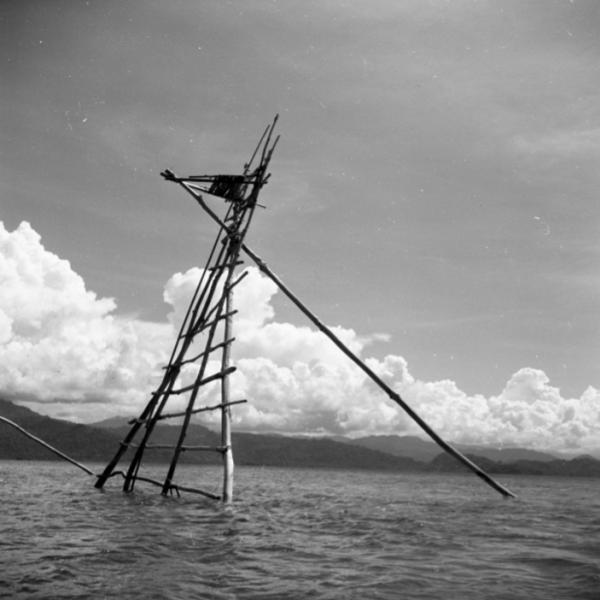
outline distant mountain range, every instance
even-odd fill
[[[409,456],[419,461],[428,462],[440,454],[440,448],[433,442],[423,440],[415,436],[380,435],[364,437],[346,441],[351,443],[397,456]],[[501,463],[508,463],[520,460],[530,460],[544,462],[555,461],[558,457],[551,454],[520,448],[496,448],[479,445],[454,444],[454,447],[464,454],[477,455]],[[335,438],[341,441],[341,438]]]
[[[447,473],[462,472],[465,467],[434,444],[412,436],[373,436],[356,439],[296,437],[238,432],[233,434],[235,464],[243,465],[314,468],[361,469],[386,471]],[[6,400],[0,399],[0,415],[9,419],[78,461],[107,462],[115,453],[119,443],[130,429],[126,418],[112,418],[89,426],[46,417]],[[497,449],[481,446],[456,446],[489,473],[600,477],[600,461],[590,457],[579,457],[569,460],[561,459],[549,454],[518,448]],[[36,460],[57,459],[54,455],[5,423],[0,422],[0,459]],[[187,438],[195,445],[220,445],[219,435],[202,425],[191,424]],[[152,444],[174,444],[179,432],[177,425],[157,425],[153,435]],[[189,452],[182,455],[182,462],[196,464],[220,464],[220,458],[216,453],[200,452]],[[171,451],[147,449],[144,459],[149,462],[168,462]]]

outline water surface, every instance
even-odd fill
[[[156,488],[141,485],[133,495],[122,495],[117,481],[110,480],[105,491],[93,489],[93,479],[60,462],[0,462],[1,537],[0,594],[12,598],[196,598],[435,599],[600,599],[600,481],[591,479],[505,477],[501,481],[520,496],[515,500],[505,500],[475,477],[241,467],[236,470],[236,500],[229,509],[194,495],[163,499]],[[181,466],[178,481],[218,491],[219,469]]]

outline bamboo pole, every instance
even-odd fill
[[[232,401],[227,403],[226,405],[221,403],[213,405],[199,407],[192,410],[192,414],[196,414],[201,412],[205,412],[217,410],[226,406],[230,406],[245,403],[248,401],[245,399],[240,400]],[[173,413],[163,413],[159,416],[156,417],[156,421],[161,420],[178,417],[185,416],[186,410],[181,412]],[[128,424],[133,424],[140,421],[134,418],[129,421],[128,420]]]
[[[492,477],[450,444],[441,438],[410,406],[371,369],[359,358],[294,295],[260,257],[253,252],[246,244],[241,243],[241,248],[257,265],[262,273],[269,277],[297,308],[355,364],[373,381],[420,426],[425,433],[444,450],[461,462],[485,482],[505,497],[516,497],[514,493],[496,481]],[[180,179],[173,178],[189,192],[209,215],[214,220],[223,227],[224,225],[217,215],[207,206],[203,199],[192,191]]]
[[[146,415],[142,414],[140,419],[151,416],[150,420],[145,426],[146,430],[139,446],[129,466],[123,487],[124,492],[132,492],[143,457],[144,447],[151,435],[157,422],[156,418],[164,408],[179,374],[181,363],[193,341],[193,335],[185,336],[179,347],[179,340],[183,337],[179,334],[170,361],[172,368],[166,372],[160,389],[166,390],[159,403],[157,395],[152,407]],[[218,281],[218,275],[215,279],[215,272],[210,272],[204,286],[202,284],[208,271],[204,270],[194,295],[197,299],[190,304],[183,324],[180,330],[180,334],[187,322],[189,332],[204,318],[215,294]],[[226,258],[225,246],[221,246],[214,261],[220,265]],[[210,264],[217,248],[219,240],[224,229],[220,229],[217,239],[213,245],[207,264]],[[201,369],[197,377],[202,378],[207,360],[203,360]],[[131,441],[136,425],[131,428],[128,441]],[[191,400],[192,406],[198,390],[194,389]],[[144,412],[148,411],[151,403],[149,403]],[[173,358],[177,351],[177,359]],[[167,381],[170,372],[171,378]]]
[[[190,339],[200,332],[208,329],[207,349],[211,347],[217,324],[224,320],[224,340],[231,339],[232,317],[237,311],[231,309],[231,301],[232,289],[245,277],[244,273],[233,282],[234,268],[239,263],[240,245],[246,233],[254,212],[258,193],[263,184],[264,172],[274,146],[270,150],[265,163],[265,153],[269,144],[274,123],[267,135],[260,166],[253,175],[253,189],[246,200],[238,204],[232,202],[231,207],[232,216],[229,220],[226,215],[224,221],[217,217],[217,221],[220,225],[220,231],[225,232],[228,239],[224,240],[224,256],[217,261],[216,265],[209,268],[212,288],[209,298],[213,295],[215,287],[222,275],[226,273],[225,287],[219,300],[209,312],[202,311],[201,317],[196,320],[192,319],[192,325],[181,337]],[[230,343],[224,343],[222,357],[222,375],[222,441],[224,462],[223,502],[230,502],[232,497],[234,464],[231,446],[231,427],[230,420],[229,383],[227,375],[236,368],[230,366]],[[194,385],[170,392],[192,391],[184,416],[180,434],[161,493],[165,494],[169,491],[179,455],[182,449],[190,419],[194,412],[194,404],[200,385],[212,379],[200,380],[207,362],[209,351],[200,354],[202,362],[197,380]],[[166,171],[162,174],[168,180],[174,177],[172,172]],[[192,191],[194,187],[186,183],[186,189]],[[216,311],[216,317],[209,321],[207,320]],[[225,221],[233,221],[231,225],[226,225]]]
[[[182,366],[188,364],[195,362],[204,356],[204,355],[209,354],[225,346],[225,345],[233,343],[235,340],[235,338],[231,338],[211,347],[204,350],[200,353],[196,355],[191,358],[181,361],[180,365]]]
[[[221,414],[221,446],[224,448],[223,453],[223,482],[222,501],[227,504],[232,502],[233,494],[233,483],[234,463],[231,442],[231,413],[229,397],[230,393],[229,376],[227,375],[221,379],[221,401],[222,405]],[[227,315],[224,326],[224,339],[230,339],[232,336],[232,287],[230,284],[233,277],[234,267],[232,264],[229,268],[229,270],[225,284],[224,292],[226,296],[225,303],[225,314]],[[227,344],[223,347],[222,356],[221,372],[228,374],[232,368],[230,364],[230,353],[231,345]],[[233,250],[237,254],[239,254],[239,247]]]
[[[355,364],[372,380],[422,428],[440,447],[460,461],[490,486],[506,497],[514,497],[516,495],[496,481],[492,477],[450,444],[444,440],[390,387],[371,369],[359,358],[326,326],[298,299],[268,267],[265,262],[244,244],[243,249],[246,253],[257,265],[261,271],[277,284],[279,288],[321,332],[325,335]]]
[[[226,370],[216,373],[185,387],[171,390],[170,394],[176,395],[187,392],[192,390],[196,387],[200,387],[209,383],[217,380],[226,378],[230,374],[236,370],[236,367],[228,367]]]
[[[226,449],[222,446],[213,446],[205,445],[187,446],[183,445],[179,447],[180,452],[191,451],[212,451],[222,453]],[[173,450],[177,448],[174,444],[146,444],[144,447],[145,450]],[[132,444],[129,446],[132,448],[136,448],[139,446]]]
[[[4,422],[16,429],[29,438],[63,459],[84,471],[88,474],[93,476],[94,474],[90,469],[85,466],[39,438],[32,434],[16,423],[4,417],[0,416],[0,421]]]
[[[185,334],[186,341],[190,340],[198,331],[208,330],[206,347],[211,348],[218,324],[222,320],[228,318],[223,312],[225,304],[225,298],[223,293],[212,309],[209,308],[218,286],[221,277],[233,267],[239,255],[239,247],[232,248],[231,243],[232,237],[236,234],[243,219],[243,214],[237,214],[235,207],[233,210],[236,222],[232,229],[222,224],[220,231],[226,232],[228,237],[223,245],[214,269],[210,271],[210,275],[206,285],[210,287],[210,292],[207,296],[204,307],[196,321],[192,321],[188,330],[192,335]],[[195,384],[187,388],[192,390],[187,406],[176,447],[163,486],[163,494],[167,493],[176,468],[180,452],[185,439],[190,420],[194,410],[194,404],[201,385],[206,382],[203,377],[208,361],[209,353],[204,352]],[[216,310],[216,317],[209,322],[205,322],[209,315],[212,315]],[[235,311],[230,311],[229,319]],[[181,357],[183,361],[183,352]]]
[[[184,339],[180,347],[179,341],[182,332],[193,324],[196,318],[199,305],[203,302],[208,291],[209,285],[203,285],[207,273],[206,269],[202,274],[194,292],[193,298],[188,307],[169,360],[165,374],[157,391],[158,393],[153,394],[139,417],[139,422],[135,423],[119,446],[118,450],[98,478],[95,484],[95,488],[102,488],[107,479],[108,479],[140,428],[142,423],[146,423],[146,430],[139,448],[130,463],[123,487],[124,491],[132,491],[143,453],[143,447],[153,430],[156,421],[153,416],[161,413],[169,394],[162,394],[173,387],[179,373],[179,366],[192,340]],[[210,264],[216,251],[218,261],[222,258],[224,250],[222,246],[217,252],[220,234],[227,229],[221,229],[217,238],[211,249],[207,263]]]
[[[168,493],[171,483],[178,461],[180,452],[186,436],[188,427],[191,419],[193,409],[208,362],[209,354],[205,354],[201,362],[195,384],[192,388],[190,397],[187,404],[186,410],[175,450],[173,454],[169,468],[163,484],[162,494],[165,495]],[[217,318],[213,320],[208,332],[206,346],[211,347],[219,321],[219,314],[222,309],[222,303],[219,299],[218,305],[219,309]],[[211,301],[219,280],[223,272],[212,271],[211,275],[212,283],[212,291],[209,297],[209,302]]]
[[[230,204],[223,221],[217,219],[221,226],[201,277],[182,323],[162,380],[139,417],[131,421],[132,426],[113,458],[98,477],[96,487],[101,488],[114,471],[127,448],[135,448],[135,452],[124,477],[123,491],[132,491],[138,476],[145,448],[170,395],[191,391],[179,436],[167,475],[162,485],[164,494],[175,488],[171,482],[184,441],[191,416],[206,409],[195,410],[194,405],[200,386],[221,377],[226,381],[229,369],[203,380],[204,374],[210,353],[221,346],[228,360],[232,338],[225,336],[225,341],[213,347],[212,342],[219,320],[228,321],[231,329],[231,312],[228,308],[223,316],[222,306],[226,295],[231,295],[231,290],[246,274],[232,282],[233,268],[239,263],[240,243],[247,231],[256,203],[259,190],[266,181],[264,174],[279,137],[271,145],[271,139],[278,115],[271,124],[266,128],[249,161],[244,166],[242,196],[246,193],[248,186],[252,185],[252,192],[246,197],[235,198]],[[191,386],[174,387],[182,366],[196,360],[202,360],[195,383]],[[205,350],[192,359],[184,358],[196,335],[207,330],[208,339]],[[185,179],[189,191],[199,192],[204,189],[196,184],[217,181],[220,176],[199,175]],[[228,289],[211,309],[212,300],[216,292],[219,281],[226,272]],[[228,416],[232,405],[239,402],[222,402],[218,406]],[[260,154],[260,164],[251,174],[247,173],[258,152]],[[131,444],[143,424],[145,430],[139,445]],[[168,169],[162,174],[165,179],[175,180],[174,175]],[[210,320],[214,312],[217,318]]]

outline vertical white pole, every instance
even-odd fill
[[[221,444],[223,448],[223,466],[224,470],[223,477],[223,483],[222,502],[227,503],[232,502],[233,494],[233,479],[234,465],[231,441],[231,410],[229,406],[222,406],[221,433]],[[225,291],[226,295],[225,314],[231,313],[232,295],[232,291],[230,287],[232,268],[227,278]],[[224,376],[221,382],[221,399],[223,405],[229,402],[229,376]],[[225,371],[230,365],[230,350],[231,344],[226,344],[223,350],[222,357],[222,371]],[[225,318],[225,324],[224,339],[227,340],[231,339],[232,324],[232,316],[230,315]]]

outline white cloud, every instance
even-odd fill
[[[112,298],[99,298],[92,292],[86,290],[83,279],[73,271],[69,263],[44,249],[39,236],[28,223],[23,223],[11,234],[0,224],[0,352],[0,390],[5,396],[32,399],[39,402],[60,402],[75,403],[63,412],[85,419],[87,414],[101,418],[104,413],[116,408],[130,410],[142,401],[156,376],[156,366],[164,357],[170,335],[169,326],[113,316],[116,305]],[[88,404],[95,404],[96,410],[92,415]]]
[[[134,414],[142,409],[158,379],[178,326],[201,273],[197,268],[173,275],[165,285],[164,300],[173,307],[166,323],[150,323],[115,315],[115,302],[86,290],[82,278],[73,271],[69,263],[44,249],[36,232],[25,222],[11,234],[0,225],[0,394],[20,398],[49,414],[89,421],[117,414]],[[417,426],[320,333],[310,328],[276,321],[272,301],[277,287],[252,267],[245,279],[236,289],[235,304],[239,312],[235,325],[234,359],[238,369],[232,378],[232,399],[247,398],[249,402],[234,409],[235,429],[321,434],[419,434]],[[515,373],[498,396],[467,395],[452,380],[422,382],[410,374],[405,358],[389,355],[381,359],[365,356],[370,342],[379,336],[361,337],[351,329],[335,327],[336,334],[358,354],[442,436],[455,442],[515,445],[555,451],[600,452],[600,392],[590,386],[579,398],[564,398],[542,370],[524,368]],[[200,402],[217,401],[215,388],[204,390]],[[178,410],[185,399],[177,398],[169,408]],[[195,369],[190,368],[184,378],[190,381]]]

